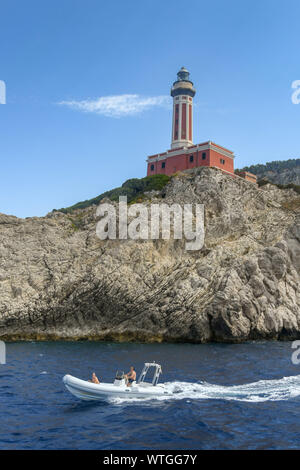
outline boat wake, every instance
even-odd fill
[[[172,382],[164,383],[167,389],[173,395],[156,397],[155,401],[180,400],[196,400],[200,399],[225,400],[249,402],[280,401],[294,398],[300,395],[300,375],[297,375],[274,380],[262,380],[248,384],[228,386],[224,386],[212,384],[205,382],[192,383],[188,382]],[[130,401],[127,397],[125,398],[114,398],[109,401],[116,404]],[[130,402],[152,401],[154,398],[131,398]]]

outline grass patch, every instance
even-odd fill
[[[162,174],[156,174],[158,175],[153,175],[142,178],[135,178],[127,180],[122,186],[105,192],[94,198],[80,202],[72,206],[66,208],[62,208],[57,211],[62,212],[66,214],[71,213],[79,209],[83,209],[95,204],[98,205],[102,199],[107,198],[113,201],[118,201],[120,196],[127,196],[127,202],[131,203],[135,201],[142,200],[146,197],[144,193],[154,190],[162,190],[165,185],[169,182],[170,178],[169,176]],[[54,209],[53,212],[58,210]]]

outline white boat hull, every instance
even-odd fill
[[[170,395],[171,393],[167,391],[163,384],[161,384],[154,386],[151,384],[146,383],[138,384],[133,383],[129,388],[125,384],[120,385],[104,383],[97,384],[79,379],[70,375],[66,375],[62,378],[64,383],[69,392],[79,399],[90,401],[103,400],[110,398],[154,398],[166,395]]]

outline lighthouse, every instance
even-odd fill
[[[171,176],[179,172],[204,166],[217,168],[226,173],[234,176],[234,153],[230,150],[217,144],[210,140],[196,144],[193,143],[193,98],[196,93],[193,83],[190,79],[189,71],[183,66],[177,74],[177,79],[173,84],[171,91],[171,95],[173,99],[172,130],[171,148],[163,152],[148,156],[147,161],[147,176],[159,174],[163,174]]]
[[[183,147],[188,147],[193,145],[193,98],[195,95],[196,91],[189,77],[189,71],[184,67],[182,67],[177,74],[177,79],[173,84],[171,91],[171,95],[173,98],[173,118],[171,148],[173,149]]]

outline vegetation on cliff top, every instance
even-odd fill
[[[282,161],[274,161],[268,162],[265,164],[259,164],[247,166],[245,166],[242,170],[251,172],[252,173],[258,175],[270,171],[275,173],[279,173],[285,170],[289,170],[294,169],[298,167],[300,167],[300,158],[296,158],[298,159],[290,159]],[[238,171],[240,170],[235,170]]]
[[[94,204],[98,204],[102,199],[107,198],[113,201],[118,201],[120,196],[127,196],[128,203],[137,201],[139,198],[143,198],[145,192],[156,190],[161,190],[169,182],[170,178],[169,176],[162,174],[156,174],[158,175],[153,175],[142,178],[133,178],[124,182],[122,186],[105,192],[94,198],[80,202],[70,207],[59,209],[59,212],[70,213],[78,209],[82,209],[90,206]],[[55,208],[53,211],[57,211]]]
[[[169,182],[170,178],[168,175],[158,174],[140,178],[133,178],[125,181],[121,187],[118,187],[103,193],[94,198],[79,202],[69,207],[59,209],[58,211],[67,214],[71,213],[78,209],[83,209],[93,205],[98,205],[101,200],[107,198],[113,201],[118,201],[120,196],[127,196],[128,203],[137,202],[145,197],[145,193],[154,190],[160,190]],[[259,180],[257,185],[261,186],[268,183],[276,185],[280,189],[292,189],[300,195],[300,186],[292,182],[290,178],[285,179],[288,184],[279,184],[280,178],[276,177],[269,180],[269,175],[265,175],[269,172],[273,172],[276,176],[285,170],[292,170],[300,167],[300,158],[298,159],[291,159],[283,161],[274,161],[263,164],[258,164],[244,167],[242,170],[237,169],[235,172],[243,171],[248,171],[254,174],[258,175]],[[57,208],[52,211],[57,211]]]

